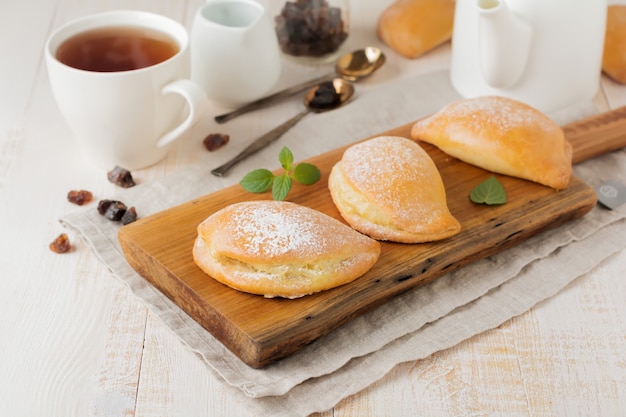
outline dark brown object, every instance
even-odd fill
[[[92,192],[85,190],[71,190],[67,196],[68,201],[74,204],[81,206],[88,203],[92,201],[93,197]]]
[[[207,150],[211,152],[216,150],[220,148],[228,143],[230,138],[229,135],[221,133],[212,133],[207,135],[203,141],[203,143]]]
[[[112,221],[121,221],[122,217],[123,217],[127,210],[127,206],[123,202],[115,200],[101,200],[98,205],[98,210],[99,214]]]
[[[438,242],[411,245],[383,242],[380,260],[367,274],[347,285],[295,300],[267,299],[231,289],[206,276],[193,262],[191,250],[196,234],[196,226],[209,215],[224,206],[239,201],[266,198],[245,192],[240,186],[233,186],[142,219],[120,230],[119,241],[128,261],[138,272],[170,298],[246,363],[254,367],[262,367],[296,352],[323,335],[405,291],[424,284],[446,273],[515,245],[541,232],[582,216],[595,206],[596,196],[594,190],[574,176],[566,190],[558,191],[527,181],[506,176],[498,176],[509,196],[507,204],[495,207],[483,207],[471,203],[468,196],[475,184],[489,177],[491,173],[463,163],[426,144],[422,144],[432,157],[441,173],[446,189],[451,212],[462,223],[462,231],[454,237]],[[565,134],[571,142],[576,163],[626,145],[626,117],[624,108],[564,127]],[[322,169],[322,180],[311,186],[293,188],[289,199],[341,219],[331,200],[326,184],[331,167],[340,159],[346,147],[306,160]],[[411,123],[384,133],[410,138]],[[610,139],[603,138],[603,133],[610,133]],[[605,122],[612,127],[604,131]],[[163,245],[164,241],[176,243]]]
[[[123,215],[121,219],[122,224],[125,225],[129,224],[137,220],[137,215],[135,207],[130,207]]]
[[[49,248],[56,253],[66,253],[70,251],[72,247],[69,239],[68,234],[62,233],[52,242],[49,244]]]
[[[342,17],[341,9],[337,7],[330,7],[326,0],[297,0],[293,2],[286,2],[280,14],[275,19],[277,36],[280,46],[284,53],[295,56],[319,57],[336,51],[348,36]]]
[[[130,188],[136,185],[134,180],[130,171],[122,167],[116,166],[115,168],[107,173],[107,177],[110,182],[116,185],[120,186],[124,188]]]
[[[309,103],[309,107],[319,110],[332,109],[336,107],[340,104],[341,100],[341,96],[336,90],[334,85],[332,81],[327,82],[323,83],[315,90],[314,96]]]

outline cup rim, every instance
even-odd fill
[[[169,17],[156,13],[138,10],[124,9],[122,10],[114,10],[81,16],[65,23],[53,30],[48,37],[45,44],[45,55],[50,62],[80,73],[89,73],[95,76],[120,76],[131,73],[138,73],[153,70],[168,63],[173,60],[177,59],[189,48],[189,34],[183,25]],[[177,53],[162,62],[143,68],[121,71],[108,72],[90,71],[77,68],[67,65],[57,59],[56,51],[63,42],[72,36],[88,30],[107,27],[126,26],[132,26],[147,27],[165,33],[177,43],[178,47]],[[116,22],[110,19],[120,16],[124,18]]]

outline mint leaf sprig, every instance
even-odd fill
[[[321,175],[320,170],[314,165],[307,163],[300,163],[294,166],[294,158],[292,153],[285,145],[279,153],[279,161],[285,172],[280,175],[276,175],[267,169],[257,169],[250,172],[243,177],[239,184],[247,191],[254,193],[263,193],[272,190],[272,195],[274,200],[280,201],[284,200],[290,191],[294,180],[304,185],[310,185],[315,183],[320,179]]]
[[[506,203],[507,199],[507,195],[506,191],[500,182],[492,175],[491,177],[477,185],[470,193],[470,200],[475,203],[479,204],[494,205],[500,205]]]

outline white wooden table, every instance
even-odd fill
[[[85,245],[72,235],[75,250],[61,256],[50,251],[47,246],[63,229],[56,219],[76,207],[65,201],[68,190],[85,188],[102,197],[116,192],[102,171],[83,160],[51,96],[42,53],[45,40],[52,29],[73,18],[89,13],[120,8],[136,8],[168,15],[190,27],[193,13],[203,1],[127,0],[0,0],[0,416],[244,416],[242,405],[231,402],[195,355],[147,311],[147,307],[105,269]],[[322,416],[626,416],[626,250],[611,258],[546,302],[494,329],[426,359],[398,366],[386,377],[360,393],[348,398]],[[384,72],[361,85],[360,89],[378,88],[385,82],[447,67],[450,47],[446,45],[417,60],[407,60],[387,49],[388,59]],[[374,29],[377,16],[392,0],[353,1],[352,6],[353,29],[350,41],[355,45],[379,44]],[[134,174],[145,183],[181,169],[197,160],[197,141],[208,129],[200,123],[193,139],[179,144],[164,162]],[[321,74],[322,69],[287,64],[278,88]],[[608,109],[626,105],[626,88],[604,79],[601,93]],[[283,121],[286,114],[269,112],[255,120],[261,130]]]

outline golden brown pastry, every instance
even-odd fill
[[[193,249],[193,260],[203,271],[218,281],[240,291],[272,297],[295,298],[332,288],[352,281],[367,272],[376,262],[380,254],[380,243],[357,232],[339,221],[318,211],[291,202],[266,200],[237,203],[226,207],[210,216],[197,227],[198,234]]]
[[[626,5],[613,5],[608,7],[607,12],[606,30],[602,66],[603,71],[611,78],[620,83],[626,83]]]
[[[329,187],[333,201],[343,217],[353,228],[378,240],[386,240],[405,243],[417,243],[438,240],[452,236],[460,231],[460,224],[451,214],[447,206],[445,189],[439,171],[430,156],[416,143],[406,138],[391,136],[382,136],[359,143],[348,148],[340,160],[332,169],[329,179]]]
[[[564,189],[568,185],[572,170],[572,147],[565,138],[562,129],[550,118],[536,109],[518,101],[503,97],[487,96],[471,99],[461,100],[450,104],[431,116],[417,122],[413,125],[411,134],[414,139],[430,143],[438,147],[444,152],[463,161],[490,171],[533,181],[557,189]]]
[[[377,25],[377,34],[382,41],[398,53],[408,58],[415,58],[443,43],[451,39],[453,27],[455,0],[397,0],[381,13]]]

